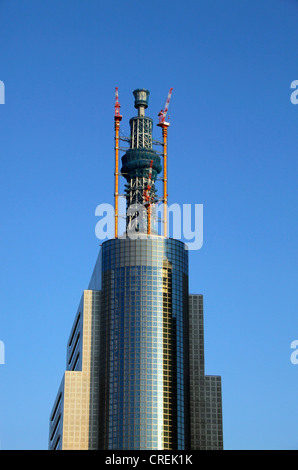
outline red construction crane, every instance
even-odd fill
[[[120,114],[120,104],[118,98],[118,86],[115,89],[115,114],[114,118],[115,126],[115,189],[114,193],[115,203],[115,238],[118,238],[118,201],[119,193],[118,195],[119,185],[119,139],[120,121],[122,120],[122,116]]]
[[[165,122],[166,115],[168,110],[171,97],[173,89],[174,88],[170,88],[167,98],[164,110],[161,110],[159,114],[158,113],[159,119],[159,124],[162,124],[167,125],[169,124]]]
[[[159,114],[158,113],[159,118],[159,122],[157,125],[162,128],[163,140],[163,192],[164,214],[164,236],[167,237],[167,216],[168,218],[167,211],[168,196],[167,191],[167,135],[168,127],[170,123],[165,121],[166,115],[168,110],[173,88],[170,88],[166,102],[164,110],[161,110]]]
[[[149,169],[148,182],[147,186],[144,192],[144,198],[147,203],[149,203],[150,199],[149,192],[151,188],[152,171],[153,161],[154,160],[151,160]]]
[[[118,87],[116,87],[115,90],[115,116],[123,117],[120,114],[120,107],[121,107],[119,102],[118,95]]]

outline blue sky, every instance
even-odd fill
[[[298,367],[290,363],[290,343],[298,338],[297,303],[297,139],[298,106],[291,104],[291,82],[298,79],[297,30],[298,0],[235,0],[141,1],[25,0],[0,0],[1,29],[0,78],[5,84],[5,105],[0,105],[1,210],[0,253],[1,259],[0,282],[1,290],[0,339],[5,345],[5,364],[0,366],[0,445],[2,449],[47,449],[49,413],[65,368],[66,342],[83,289],[87,288],[99,248],[99,241],[95,236],[95,207],[101,203],[113,203],[114,141],[113,107],[115,86],[119,87],[123,133],[128,133],[130,117],[135,114],[132,91],[139,87],[151,90],[147,115],[155,119],[165,102],[169,87],[174,88],[169,111],[171,126],[169,132],[169,203],[204,204],[204,244],[200,250],[190,252],[190,291],[204,294],[206,374],[221,375],[223,385],[224,441],[225,449],[297,449],[297,403]],[[154,138],[160,139],[160,129],[154,126]]]

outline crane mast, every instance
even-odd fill
[[[157,125],[162,128],[163,142],[163,192],[164,214],[164,235],[166,238],[168,234],[167,219],[168,214],[167,205],[168,201],[167,186],[167,133],[170,123],[165,121],[168,110],[173,88],[170,88],[164,109],[163,111],[162,109],[158,115],[159,117],[159,122]]]
[[[115,202],[115,238],[118,238],[118,209],[119,187],[119,137],[120,121],[122,120],[122,116],[120,114],[120,105],[118,95],[118,86],[115,89],[115,112],[114,116],[115,128],[115,190],[114,194]]]

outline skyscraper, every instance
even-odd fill
[[[168,104],[160,114],[159,124],[163,132],[163,142],[154,141],[152,136],[153,120],[145,116],[149,95],[148,90],[138,89],[133,92],[138,115],[130,119],[129,146],[122,157],[122,166],[120,170],[118,160],[119,145],[120,107],[117,93],[115,110],[115,237],[103,242],[88,288],[83,294],[68,341],[66,369],[50,416],[49,449],[161,450],[223,449],[221,382],[220,376],[205,376],[204,363],[203,301],[202,295],[189,295],[188,280],[188,250],[183,242],[167,237],[167,215],[164,210],[164,235],[159,234],[155,206],[160,202],[167,202],[167,124],[165,117]],[[125,178],[126,216],[125,234],[118,235],[118,178],[120,174]],[[157,197],[156,181],[163,168],[163,197]],[[162,144],[163,152],[154,151],[153,144]]]

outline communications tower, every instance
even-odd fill
[[[153,119],[144,114],[148,107],[149,91],[143,88],[134,90],[134,105],[138,112],[130,121],[130,137],[123,137],[120,131],[121,116],[118,92],[116,87],[115,107],[115,237],[102,243],[88,288],[83,293],[67,345],[66,369],[50,417],[49,449],[151,450],[223,449],[222,422],[221,381],[220,376],[205,376],[204,361],[203,295],[189,295],[189,259],[187,247],[183,242],[167,236],[167,213],[163,216],[164,234],[159,234],[156,225],[155,205],[160,202],[167,203],[167,131],[169,124],[166,120],[172,89],[169,93],[165,107],[159,114],[158,126],[162,128],[163,142],[155,141],[152,136]],[[119,177],[125,178],[126,225],[125,234],[118,234],[119,204]],[[163,183],[163,195],[158,196],[156,184],[160,178]],[[120,146],[121,140],[129,144],[127,148]],[[161,153],[154,149],[154,144],[161,146]],[[124,152],[120,164],[119,151]]]

